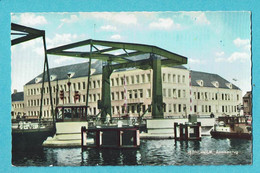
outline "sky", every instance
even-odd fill
[[[180,12],[91,12],[59,13],[11,13],[11,22],[43,30],[45,30],[46,34],[47,49],[52,48],[66,44],[89,39],[136,43],[152,45],[159,47],[188,58],[188,64],[184,66],[192,70],[218,74],[232,83],[241,88],[243,94],[251,90],[251,13],[247,11],[227,12],[199,12],[187,12],[184,11]],[[12,90],[23,91],[23,86],[38,75],[43,72],[44,54],[42,40],[40,38],[17,45],[11,47]],[[50,68],[71,64],[85,62],[88,60],[61,56],[48,55],[49,65]]]

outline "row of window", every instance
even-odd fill
[[[86,82],[77,82],[75,83],[71,83],[70,89],[75,91],[82,90],[86,89]],[[37,95],[41,94],[41,92],[42,88],[36,88],[32,89],[28,89],[27,91],[27,95]],[[90,81],[90,86],[89,84],[90,89],[95,88],[100,88],[101,86],[101,81],[99,80],[92,80],[94,81]],[[59,84],[58,86],[59,92],[60,90],[69,91],[69,87],[68,84]],[[53,84],[52,89],[52,93],[55,93],[57,90],[57,84]],[[49,87],[45,86],[47,87],[44,87],[43,91],[44,95],[45,93],[49,93]]]
[[[163,82],[174,83],[184,83],[186,82],[186,78],[185,75],[168,74],[163,73],[162,76],[162,80]]]
[[[164,106],[164,112],[173,113],[187,113],[187,109],[186,104],[168,104]],[[215,105],[215,110],[213,110],[213,106],[209,105],[202,105],[198,106],[201,108],[198,108],[196,104],[192,107],[194,108],[194,112],[199,112],[206,113],[219,112],[217,107],[219,106]],[[128,105],[127,108],[127,113],[138,113],[139,110],[141,112],[139,113],[144,113],[146,110],[150,105],[141,105],[138,111],[138,105]],[[237,106],[227,105],[223,105],[222,108],[222,113],[232,113],[237,112]],[[125,107],[123,106],[112,106],[112,114],[117,115],[123,115],[125,112]],[[88,109],[90,115],[95,115],[99,112],[96,111],[99,110],[95,107],[90,107],[89,110]],[[39,116],[39,111],[28,111],[28,115],[31,116]],[[51,115],[51,111],[49,110],[44,110],[43,113],[43,117],[50,117]],[[149,110],[148,108],[148,112],[151,112],[151,106]]]
[[[51,110],[43,110],[42,118],[51,118]],[[40,111],[28,111],[28,116],[40,116]]]
[[[151,75],[149,72],[148,74],[144,74],[138,75],[140,74],[130,76],[120,77],[111,78],[110,81],[111,86],[121,86],[134,84],[138,84],[147,83],[151,81]]]
[[[180,98],[186,98],[186,90],[182,90],[174,88],[172,89],[168,89],[164,88],[163,91],[163,97],[167,97]]]
[[[199,112],[206,113],[217,112],[218,114],[219,110],[218,107],[220,106],[217,105],[199,105],[201,106],[194,105],[193,108],[194,108],[193,111],[195,112]],[[220,105],[221,109],[221,112],[224,113],[232,113],[237,112],[237,106],[229,105],[222,105],[221,107]]]
[[[219,100],[234,101],[239,101],[239,94],[236,95],[236,98],[234,94],[221,93],[205,92],[194,92],[193,94],[193,98],[199,100]]]
[[[12,104],[12,107],[15,108],[24,108],[24,103],[19,103],[15,104]]]

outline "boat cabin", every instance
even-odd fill
[[[87,121],[87,107],[85,106],[81,106],[69,105],[67,106],[57,106],[55,110],[55,114],[56,122],[68,122],[83,121]]]

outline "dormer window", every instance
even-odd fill
[[[75,74],[75,72],[68,72],[67,74],[68,78],[72,78]]]
[[[198,80],[196,81],[199,86],[203,86],[204,84],[203,80]]]
[[[95,73],[96,71],[96,69],[92,68],[91,69],[90,75],[91,73],[91,75]]]
[[[36,77],[35,79],[35,83],[39,83],[42,79],[41,77]]]
[[[213,85],[217,88],[219,87],[219,82],[217,81],[213,81],[212,84]]]
[[[57,75],[51,75],[50,77],[50,81],[54,81],[57,77]]]
[[[226,86],[230,89],[232,89],[232,84],[230,83],[226,83]]]

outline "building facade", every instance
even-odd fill
[[[26,112],[25,113],[24,97],[24,92],[17,92],[17,90],[14,90],[13,94],[11,96],[12,102],[11,109],[11,113],[12,119],[17,117],[19,115],[21,118]]]
[[[164,110],[164,117],[184,117],[189,114],[206,115],[213,114],[217,116],[225,114],[230,115],[237,115],[237,105],[242,103],[241,90],[237,87],[221,77],[215,74],[191,71],[182,66],[175,67],[162,67],[162,79]],[[127,98],[127,113],[132,116],[142,115],[147,109],[147,113],[143,116],[151,116],[151,112],[148,108],[152,100],[152,80],[153,70],[129,69],[124,69],[113,72],[110,79],[111,91],[111,97],[112,113],[114,117],[119,117],[125,115],[124,106],[125,101],[124,96],[124,91],[126,88]],[[77,64],[50,69],[50,75],[53,105],[68,105],[72,104],[81,105],[86,105],[86,99],[88,75],[88,63]],[[27,83],[24,87],[24,112],[29,116],[39,116],[41,98],[42,78],[42,74]],[[102,74],[100,63],[97,62],[92,65],[89,89],[89,96],[88,101],[90,115],[97,115],[99,112],[97,101],[101,100]],[[51,118],[51,113],[50,90],[48,86],[48,82],[45,82],[43,92],[43,110],[42,114],[43,118]],[[64,99],[60,99],[60,91],[64,90]],[[80,95],[78,99],[74,99],[75,92],[78,92]],[[66,74],[70,73],[70,79]],[[71,83],[70,88],[67,82]],[[140,106],[140,112],[137,111]]]
[[[243,96],[243,107],[244,113],[245,115],[249,115],[252,116],[252,93],[253,92],[249,91]]]

